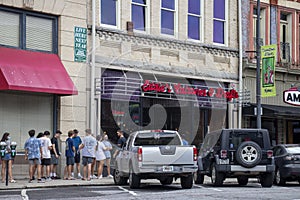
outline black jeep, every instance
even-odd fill
[[[194,178],[196,184],[203,184],[204,179],[204,175],[210,176],[213,185],[217,186],[221,186],[226,178],[237,178],[239,185],[247,185],[248,181],[248,178],[259,178],[262,187],[271,187],[273,181],[275,168],[273,154],[271,147],[268,130],[264,129],[223,129],[217,131],[208,133],[205,138],[199,152],[198,163],[198,170],[195,174]]]

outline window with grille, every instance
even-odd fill
[[[290,14],[281,12],[280,15],[280,57],[282,62],[290,62],[290,58],[291,40],[291,21],[290,23],[291,18]]]

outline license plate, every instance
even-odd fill
[[[163,171],[166,172],[173,171],[173,166],[163,166]]]

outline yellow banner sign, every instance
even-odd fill
[[[269,45],[265,46],[262,46],[261,49],[262,69],[261,67],[261,97],[269,97],[276,96],[275,79],[275,69],[277,50],[277,45]]]

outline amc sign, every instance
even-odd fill
[[[300,90],[299,92],[298,88],[290,88],[290,89],[283,92],[283,101],[288,104],[298,106],[300,106]]]

